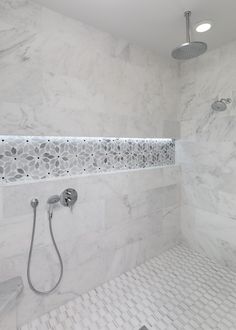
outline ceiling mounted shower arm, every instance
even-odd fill
[[[184,16],[185,16],[186,26],[186,41],[177,47],[172,51],[172,57],[178,60],[184,60],[191,59],[200,55],[201,55],[206,52],[207,48],[207,44],[205,42],[195,41],[191,41],[190,28],[190,21],[191,11],[185,11]]]
[[[186,19],[186,42],[189,43],[191,42],[190,31],[190,21],[191,11],[185,11],[184,15]]]

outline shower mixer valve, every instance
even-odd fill
[[[70,208],[71,209],[72,209],[77,200],[78,196],[77,191],[75,189],[71,188],[68,188],[64,190],[60,196],[60,201],[62,205]]]
[[[76,190],[72,188],[67,188],[62,192],[60,196],[58,195],[53,195],[48,198],[47,203],[49,208],[48,209],[49,215],[52,216],[53,214],[54,207],[60,202],[62,206],[69,207],[72,211],[72,209],[78,198],[78,195]],[[36,209],[39,203],[38,199],[36,198],[31,200],[31,205],[33,209]]]
[[[78,196],[78,195],[76,190],[72,188],[67,188],[62,192],[60,196],[58,195],[54,195],[50,197],[49,198],[47,202],[49,205],[53,205],[59,202],[64,206],[72,208],[75,203],[76,203]]]
[[[54,207],[59,201],[63,206],[68,207],[72,210],[73,207],[77,200],[78,196],[77,192],[75,189],[71,188],[67,188],[62,192],[60,196],[58,195],[52,195],[47,201],[48,206],[49,204],[49,213],[52,214]]]

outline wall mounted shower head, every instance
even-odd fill
[[[203,42],[197,41],[191,41],[190,34],[190,19],[191,11],[185,11],[184,15],[186,19],[186,42],[182,44],[176,48],[172,51],[172,57],[178,60],[185,60],[193,58],[198,56],[206,52],[207,48],[207,44]]]
[[[227,105],[231,103],[233,101],[229,98],[223,99],[223,98],[219,100],[216,100],[211,106],[214,111],[225,111],[227,109]]]

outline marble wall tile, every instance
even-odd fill
[[[15,309],[11,309],[1,317],[0,322],[0,328],[5,330],[9,330],[16,329],[17,325],[16,324],[16,311]]]
[[[2,185],[0,191],[2,190],[3,217],[0,224],[10,223],[12,221],[21,221],[21,216],[30,215],[32,211],[30,204],[31,199],[37,197],[40,201],[38,211],[41,213],[47,211],[47,201],[48,197],[54,194],[60,194],[65,188],[72,187],[78,191],[78,203],[80,204],[103,199],[108,197],[115,198],[125,195],[131,195],[156,189],[162,187],[180,183],[180,166],[167,166],[154,168],[97,174],[88,175],[65,178],[65,180],[61,179],[49,179],[42,182],[33,182],[27,183],[27,189],[22,189],[25,183],[14,183]]]
[[[196,142],[186,139],[184,139],[176,142],[176,163],[181,162],[185,165],[186,164],[193,166],[198,164],[213,167],[218,167],[222,168],[222,172],[235,169],[235,152],[236,142],[234,141],[221,142],[213,141],[207,143],[203,141]],[[196,164],[196,159],[199,161]]]
[[[172,205],[162,210],[163,216],[163,223],[162,221],[163,228],[164,234],[165,232],[166,241],[170,241],[169,240],[171,236],[174,241],[179,238],[181,232],[180,231],[180,216],[181,208],[178,206],[181,204],[175,204],[177,205]],[[176,220],[177,218],[177,222]]]
[[[236,227],[235,220],[229,217],[206,211],[200,208],[194,208],[188,205],[183,205],[181,212],[181,226],[182,234],[186,242],[191,246],[197,249],[215,259],[222,264],[231,268],[235,271],[236,269],[236,252],[235,235]]]
[[[42,100],[42,73],[40,67],[41,63],[40,56],[40,41],[39,35],[41,19],[41,8],[33,2],[19,1],[5,1],[1,3],[1,20],[3,24],[1,24],[1,79],[5,83],[1,85],[0,93],[1,97],[1,101],[15,103],[25,103],[29,105],[39,104]]]
[[[165,186],[164,192],[163,199],[164,197],[163,208],[167,208],[171,206],[177,206],[179,205],[181,200],[180,199],[180,189],[179,185],[175,184],[174,185],[170,185],[166,187]]]
[[[179,121],[165,120],[164,122],[163,133],[164,137],[168,137],[171,136],[176,139],[179,139],[180,137],[180,123]],[[177,105],[176,108],[177,110]]]
[[[2,187],[0,187],[0,219],[4,218],[3,217],[3,204],[2,191]]]
[[[46,178],[43,182],[13,183],[0,187],[0,231],[1,260],[0,281],[18,275],[22,276],[25,287],[24,293],[15,311],[17,326],[67,301],[172,246],[179,238],[179,202],[177,195],[179,188],[180,166],[167,166],[158,168],[134,170],[101,174],[94,173],[61,179]],[[70,136],[159,137],[178,137],[177,100],[177,64],[161,59],[155,53],[126,42],[35,4],[27,0],[10,0],[0,2],[0,78],[1,116],[0,133],[5,135]],[[53,223],[56,239],[64,261],[64,275],[61,285],[53,295],[43,297],[34,294],[27,285],[26,270],[29,243],[32,226],[32,209],[29,201],[36,196],[39,200],[37,232],[32,267],[33,282],[40,289],[49,288],[58,276],[58,267],[48,234],[47,209],[46,201],[50,195],[59,194],[68,186],[78,190],[78,201],[71,214],[69,209],[56,208]]]
[[[0,281],[18,275],[22,276],[25,287],[24,294],[16,309],[18,326],[43,313],[119,274],[172,246],[180,239],[179,227],[179,217],[180,201],[178,196],[180,184],[180,168],[176,166],[88,175],[71,178],[52,179],[41,182],[6,184],[1,187],[4,207],[0,225],[1,266]],[[55,209],[53,221],[54,234],[64,262],[64,276],[61,284],[54,294],[46,297],[37,296],[28,287],[26,276],[26,269],[28,252],[32,227],[32,209],[30,205],[31,198],[38,196],[40,202],[35,241],[35,247],[32,262],[32,273],[33,283],[40,289],[47,289],[53,284],[58,275],[58,264],[49,235],[46,202],[48,197],[53,194],[58,194],[69,186],[78,190],[78,201],[72,212],[67,208],[59,207]]]
[[[234,225],[236,212],[235,160],[236,161],[235,129],[236,107],[235,99],[236,67],[235,63],[236,43],[233,42],[219,49],[212,51],[197,59],[181,64],[180,72],[181,98],[179,110],[179,116],[181,128],[181,138],[176,145],[176,162],[182,166],[182,231],[184,239],[191,245],[235,270],[236,258],[234,242],[232,238],[236,233],[236,229]],[[211,108],[212,101],[229,96],[233,101],[223,113],[214,112]]]
[[[29,1],[10,1],[1,3],[1,47],[0,70],[2,82],[0,89],[2,119],[0,125],[1,134],[82,136],[173,137],[177,135],[176,125],[177,117],[176,107],[177,93],[177,64],[159,58],[157,54],[100,31]]]
[[[209,211],[235,218],[236,216],[236,188],[234,183],[235,171],[229,171],[225,173],[222,167],[195,166],[190,165],[182,167],[182,199],[183,203],[197,207]]]

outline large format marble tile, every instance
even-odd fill
[[[236,118],[236,103],[235,99],[236,67],[235,63],[236,43],[232,42],[197,59],[181,64],[180,73],[180,82],[181,98],[178,116],[181,122],[181,137],[176,146],[176,162],[181,165],[182,171],[182,232],[189,244],[196,247],[210,256],[229,266],[235,270],[236,259],[234,238],[236,234],[236,229],[234,224],[236,217],[236,193],[235,182],[236,174],[235,170],[236,158],[235,130]],[[232,98],[232,102],[224,112],[214,112],[210,107],[214,100],[228,97]]]
[[[32,134],[86,136],[111,136],[174,137],[178,135],[175,122],[177,118],[176,106],[177,102],[177,67],[175,63],[170,63],[158,57],[156,53],[143,49],[124,40],[114,37],[43,7],[38,6],[32,1],[18,1],[2,2],[1,27],[1,61],[0,72],[3,83],[0,88],[2,118],[0,128],[3,134]]]
[[[236,253],[235,234],[236,228],[235,219],[229,217],[206,211],[202,209],[186,205],[183,205],[181,212],[181,229],[184,240],[191,246],[215,259],[222,264],[231,268],[235,271],[236,269]]]
[[[42,182],[9,184],[1,186],[2,217],[0,224],[0,256],[1,262],[0,281],[18,275],[22,276],[25,287],[24,294],[16,309],[17,317],[17,325],[24,323],[33,317],[41,314],[112,278],[171,247],[180,239],[180,166],[147,169],[88,175],[68,178],[46,180]],[[52,295],[45,297],[35,295],[28,287],[26,276],[27,259],[32,227],[32,209],[29,201],[36,196],[39,200],[38,214],[32,265],[32,279],[34,284],[38,289],[45,290],[51,287],[57,278],[59,270],[58,263],[49,235],[46,203],[49,196],[61,193],[66,187],[74,187],[78,192],[78,200],[71,213],[69,209],[59,206],[54,210],[53,225],[55,237],[64,262],[64,276],[59,288]]]
[[[0,129],[2,134],[21,135],[102,136],[153,137],[178,137],[177,109],[177,65],[161,59],[156,54],[92,28],[29,1],[10,0],[1,2],[0,53],[0,74],[2,81],[0,92],[1,101],[0,105],[1,117]],[[77,178],[73,177],[62,180],[46,180],[41,183],[16,184],[0,187],[0,228],[1,264],[0,279],[3,280],[16,275],[21,275],[25,285],[24,295],[17,308],[16,322],[17,326],[112,278],[168,248],[179,239],[179,190],[180,168],[174,166],[163,168],[127,171],[103,175],[89,175]],[[77,188],[78,192],[78,202],[72,213],[67,209],[57,208],[53,222],[55,234],[64,262],[65,271],[62,283],[54,294],[46,297],[37,296],[28,287],[26,277],[26,268],[28,248],[32,225],[32,209],[29,201],[35,197],[39,198],[38,223],[32,267],[33,282],[40,289],[49,288],[58,276],[58,266],[48,235],[47,210],[46,201],[50,195],[59,194],[67,187]]]

